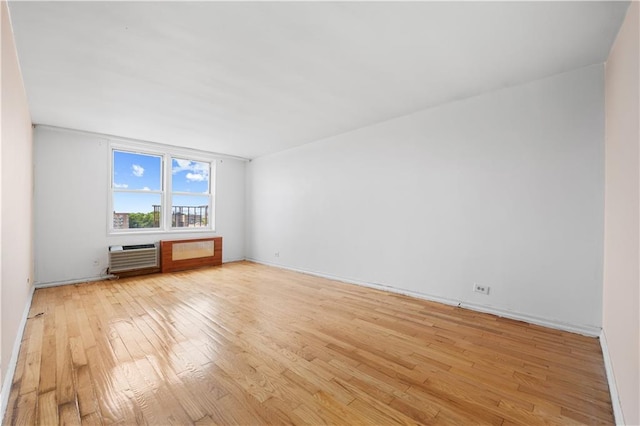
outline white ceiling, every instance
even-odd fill
[[[10,2],[10,12],[33,122],[190,147],[249,158],[268,154],[457,99],[537,79],[604,61],[628,7],[628,2],[353,2],[230,2]]]

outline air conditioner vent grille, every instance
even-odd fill
[[[126,246],[111,246],[109,250],[109,272],[114,273],[149,268],[159,267],[159,263],[158,246],[154,244],[148,245]]]

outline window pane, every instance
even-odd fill
[[[159,228],[161,221],[161,194],[148,193],[118,192],[113,192],[113,206],[114,210],[113,217],[113,228],[118,229],[141,228]]]
[[[172,198],[172,227],[206,227],[209,223],[209,196],[174,195]]]
[[[113,150],[113,189],[143,190],[158,191],[162,190],[161,167],[162,164],[161,157],[158,156]]]
[[[206,162],[201,162],[174,158],[172,161],[172,192],[179,192],[201,194],[209,194],[209,185],[210,163]]]

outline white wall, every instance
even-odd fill
[[[604,130],[603,67],[598,65],[430,109],[252,161],[247,168],[247,258],[358,282],[384,285],[415,293],[515,313],[524,318],[574,327],[584,332],[598,334],[601,321],[603,234],[603,150]],[[471,292],[474,281],[492,287],[490,296]]]
[[[35,135],[35,284],[45,284],[97,278],[108,265],[108,245],[145,243],[168,239],[195,238],[216,235],[223,236],[223,262],[244,259],[244,212],[245,162],[231,159],[218,160],[216,171],[216,196],[215,203],[216,233],[157,233],[140,235],[112,236],[107,235],[109,184],[109,148],[108,137],[104,136],[37,126]],[[92,263],[98,259],[98,266]]]
[[[31,122],[25,91],[20,71],[6,2],[2,1],[0,5],[1,23],[1,94],[1,131],[0,156],[1,160],[0,187],[0,201],[1,205],[0,220],[1,241],[0,268],[1,331],[0,350],[2,384],[7,378],[8,366],[16,341],[20,339],[21,322],[29,300],[33,268],[32,253],[32,150],[33,144]],[[2,402],[6,401],[8,386],[3,388]]]
[[[620,404],[625,424],[640,425],[640,172],[640,14],[640,5],[633,1],[606,63],[606,148],[604,270],[603,313],[603,330],[606,340],[616,386]]]

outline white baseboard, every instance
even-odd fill
[[[598,337],[601,331],[600,327],[571,324],[559,321],[551,320],[530,315],[496,308],[488,306],[475,304],[453,299],[440,297],[398,288],[376,283],[372,283],[356,280],[319,272],[290,267],[283,265],[259,260],[251,258],[247,258],[248,261],[320,277],[342,282],[368,287],[390,292],[409,296],[453,306],[459,306],[468,309],[538,325],[559,330],[566,331],[592,337]]]
[[[8,363],[0,395],[0,423],[3,420],[6,412],[10,392],[17,364],[21,343],[32,301],[35,288],[33,285],[30,290],[21,320],[18,329],[14,343],[10,359]]]
[[[76,279],[55,281],[49,282],[39,283],[35,283],[34,286],[36,289],[60,286],[88,282],[92,282],[105,280],[118,277],[114,275],[102,275],[102,276],[82,278]]]
[[[584,335],[585,336],[597,338],[601,331],[600,327],[581,325],[577,325],[555,320],[550,320],[543,318],[522,313],[514,312],[470,303],[462,302],[461,306],[472,310],[496,315],[501,317],[508,318],[563,331]]]
[[[75,279],[35,283],[34,285],[36,289],[60,286],[69,285],[88,282],[93,282],[112,279],[117,277],[117,275],[101,275],[101,276],[81,278]],[[237,259],[225,259],[222,263],[229,263],[241,261],[245,261],[245,258],[239,258]]]
[[[247,260],[243,257],[239,257],[241,258],[237,258],[223,259],[223,264],[243,261]]]
[[[606,374],[608,382],[611,399],[616,425],[625,425],[624,418],[618,392],[612,362],[609,351],[605,333],[603,328],[600,334],[599,339],[603,355]]]

